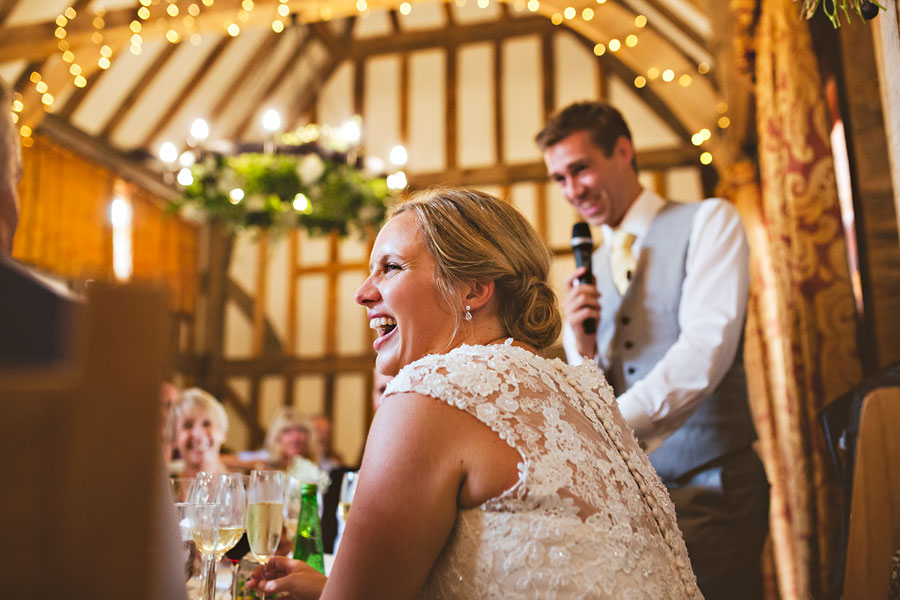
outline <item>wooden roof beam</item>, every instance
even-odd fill
[[[135,103],[149,86],[179,48],[180,44],[174,44],[168,43],[159,53],[152,63],[117,108],[115,112],[105,125],[100,134],[102,138],[109,140],[115,129],[133,107]]]
[[[251,104],[251,106],[261,106],[266,105],[272,96],[288,74],[294,67],[297,60],[305,53],[314,37],[311,32],[309,32],[296,44],[294,50],[284,63],[278,73],[274,76],[265,90],[259,97],[259,101]],[[252,111],[247,113],[243,119],[237,126],[232,137],[236,139],[243,139],[253,119],[254,115]]]
[[[13,11],[17,4],[18,4],[19,0],[3,0],[0,3],[0,26],[4,23],[9,14]]]
[[[186,101],[201,85],[212,71],[223,53],[234,40],[232,36],[224,35],[203,61],[185,81],[176,96],[162,113],[159,119],[149,131],[145,139],[141,142],[140,147],[147,148],[156,136],[169,125],[176,115],[179,109]]]

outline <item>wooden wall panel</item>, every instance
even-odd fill
[[[505,158],[507,163],[528,162],[541,160],[541,155],[534,142],[534,136],[542,127],[544,120],[541,103],[541,80],[534,75],[540,72],[541,48],[541,39],[537,36],[526,36],[504,40],[503,49],[504,76],[499,86],[504,90],[503,115],[503,123]]]
[[[389,55],[381,57],[375,57],[365,62],[365,69],[367,73],[363,117],[364,152],[367,158],[376,157],[388,163],[390,150],[397,144],[405,144],[405,140],[401,132],[401,113],[398,107],[402,104],[401,99],[400,76],[401,60],[398,56]]]
[[[494,45],[487,43],[461,45],[458,52],[458,90],[456,96],[458,107],[457,115],[458,131],[458,153],[457,160],[460,168],[489,165],[497,163],[495,151],[496,146],[495,113],[494,107],[495,83],[492,67],[494,63]]]
[[[409,154],[408,168],[410,172],[442,170],[449,164],[447,149],[449,128],[437,126],[449,120],[445,90],[450,83],[447,76],[446,67],[448,61],[443,50],[433,50],[413,53],[410,58],[410,84],[409,135],[407,147]]]

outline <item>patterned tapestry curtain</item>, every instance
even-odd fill
[[[77,154],[42,136],[36,136],[34,145],[23,149],[24,176],[20,189],[20,219],[13,250],[15,258],[65,278],[109,280],[113,278],[112,259],[112,235],[109,214],[114,188],[130,200],[133,213],[132,226],[133,278],[166,286],[169,291],[171,309],[177,313],[191,315],[195,312],[198,277],[198,227],[163,212],[164,201],[136,186],[119,181],[111,171],[88,161]]]
[[[746,372],[766,374],[749,380],[751,405],[760,439],[759,449],[771,483],[770,537],[764,561],[768,574],[767,597],[794,600],[822,597],[833,574],[835,544],[840,522],[839,497],[816,416],[820,408],[854,386],[861,379],[856,340],[856,321],[847,265],[829,139],[827,112],[807,24],[799,16],[799,5],[792,0],[759,0],[755,63],[759,180],[751,163],[734,165],[723,178],[744,219],[751,246],[751,288],[745,346]]]

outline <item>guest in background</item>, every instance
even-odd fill
[[[269,454],[269,463],[272,468],[281,469],[289,468],[294,458],[298,456],[317,464],[318,456],[316,445],[315,431],[311,422],[292,406],[283,406],[276,413],[271,423],[266,436],[265,447]]]
[[[316,444],[319,467],[325,471],[329,472],[344,465],[343,457],[333,448],[332,425],[331,419],[323,414],[316,414],[309,418],[315,432]]]
[[[757,599],[762,596],[761,553],[767,532],[768,486],[765,471],[752,446],[756,436],[749,408],[743,363],[742,342],[749,281],[747,239],[736,207],[720,198],[685,204],[666,200],[640,185],[630,130],[620,112],[604,102],[585,102],[570,105],[553,117],[536,138],[551,179],[559,184],[563,195],[590,225],[601,227],[604,235],[591,259],[596,284],[578,283],[586,269],[580,267],[570,276],[564,305],[567,323],[562,339],[569,362],[576,365],[586,360],[600,366],[615,391],[622,415],[649,453],[650,461],[668,488],[702,593],[708,599]],[[588,318],[597,324],[595,333],[584,325]]]
[[[169,439],[183,461],[183,467],[180,473],[181,477],[193,477],[202,470],[208,473],[225,473],[227,469],[220,456],[221,449],[228,429],[227,415],[223,406],[218,400],[206,391],[196,387],[185,390],[171,408],[168,421]]]

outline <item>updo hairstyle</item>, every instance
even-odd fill
[[[486,194],[472,190],[452,188],[435,188],[418,193],[394,210],[392,216],[407,212],[415,213],[424,242],[437,266],[437,288],[456,317],[456,330],[462,328],[464,310],[454,289],[455,284],[465,281],[494,281],[499,319],[506,335],[540,349],[547,347],[557,339],[561,329],[561,319],[555,294],[547,283],[550,263],[550,253],[531,225],[513,206]]]

